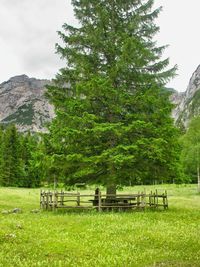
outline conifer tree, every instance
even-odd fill
[[[39,164],[38,161],[43,158],[40,157],[38,160],[38,154],[44,153],[40,150],[39,141],[37,136],[29,133],[23,134],[17,131],[16,127],[14,125],[10,125],[5,128],[0,127],[0,186],[7,186],[30,187],[36,187],[40,186],[41,179],[44,175],[45,171],[38,167]]]
[[[36,157],[35,155],[39,152],[37,152],[39,149],[38,144],[39,142],[37,136],[29,132],[21,136],[21,152],[20,152],[22,160],[24,173],[22,184],[23,187],[36,187],[40,186],[40,178],[42,177],[38,177],[37,172],[37,166]]]
[[[153,38],[160,28],[153,23],[161,9],[151,10],[155,1],[129,0],[125,1],[119,0],[72,0],[75,15],[79,23],[78,28],[64,23],[62,32],[58,32],[64,43],[63,47],[57,44],[57,51],[66,62],[66,67],[60,70],[54,81],[54,85],[48,87],[48,96],[55,106],[57,116],[50,128],[49,136],[54,154],[59,159],[60,169],[60,176],[66,177],[66,183],[74,183],[80,181],[95,183],[99,182],[105,184],[110,188],[120,183],[124,184],[129,181],[138,182],[151,180],[170,179],[176,168],[177,156],[176,132],[170,114],[172,106],[169,102],[167,93],[162,89],[165,83],[174,76],[176,67],[165,70],[169,63],[168,59],[161,60],[161,56],[166,46],[157,47]]]
[[[22,177],[24,176],[22,161],[20,154],[21,147],[20,146],[19,135],[14,125],[11,125],[4,131],[2,147],[2,155],[1,176],[1,180],[3,185],[8,186],[20,186],[22,181]]]
[[[184,172],[187,178],[188,178],[188,182],[198,183],[198,191],[200,194],[200,116],[197,116],[192,119],[189,125],[189,128],[185,134],[181,137],[182,149],[181,157],[181,161],[183,165]]]

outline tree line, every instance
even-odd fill
[[[39,139],[29,133],[23,134],[19,133],[14,125],[11,125],[5,128],[3,127],[0,128],[0,185],[5,186],[30,187],[40,186],[41,178],[37,169],[37,162],[38,140]]]
[[[88,179],[88,177],[81,176],[75,179],[69,178],[67,174],[68,168],[72,166],[66,161],[64,152],[65,146],[61,145],[63,149],[63,153],[58,153],[57,141],[53,140],[55,136],[50,133],[40,134],[23,133],[18,132],[14,124],[5,128],[0,126],[0,186],[31,187],[38,187],[46,184],[61,183],[67,186],[73,185],[77,182],[96,183],[102,183],[101,179]],[[187,131],[182,134],[177,128],[176,137],[176,144],[174,148],[175,158],[173,165],[168,165],[167,174],[164,170],[168,154],[168,150],[164,147],[165,153],[159,157],[155,158],[155,153],[152,157],[152,161],[155,161],[154,166],[151,161],[147,162],[143,157],[150,148],[149,144],[144,152],[144,147],[136,151],[140,157],[138,160],[138,166],[134,165],[130,166],[130,170],[131,176],[127,179],[121,179],[124,177],[119,177],[118,184],[123,185],[143,184],[166,183],[198,183],[200,188],[200,117],[196,116],[191,122]],[[144,138],[140,133],[140,141]],[[79,166],[80,162],[77,162],[74,166]],[[164,166],[162,169],[161,162],[163,162]],[[120,161],[118,160],[117,164],[120,166]],[[149,167],[149,173],[146,171]],[[156,147],[159,149],[160,144]]]

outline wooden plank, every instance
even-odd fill
[[[77,206],[80,206],[80,193],[78,193],[77,196]]]
[[[74,209],[91,209],[95,207],[92,206],[57,206],[58,209],[62,208],[63,209],[71,208]]]
[[[98,199],[98,211],[101,212],[102,211],[101,206],[102,205],[101,200],[101,192],[99,190]]]

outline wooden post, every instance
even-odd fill
[[[61,206],[64,206],[64,192],[65,191],[61,190],[61,204],[60,202]]]
[[[140,206],[140,192],[138,190],[137,201],[137,208],[141,207]]]
[[[154,191],[153,196],[153,205],[155,209],[156,205],[156,200],[155,202],[156,196],[154,195],[156,195]]]
[[[165,189],[165,194],[166,198],[165,202],[166,206],[166,209],[168,209],[168,202],[167,191]]]
[[[46,194],[46,208],[48,211],[49,207],[49,190]]]
[[[53,203],[52,198],[52,192],[50,190],[49,195],[49,204],[51,211],[52,209],[52,203],[53,205],[52,201]]]
[[[165,210],[166,203],[165,205],[165,193],[162,194],[163,202],[163,206]]]
[[[99,196],[99,192],[100,190],[101,189],[97,188],[96,187],[95,192],[93,204],[93,206],[96,206],[98,205],[98,202],[99,198],[98,200]],[[96,207],[94,208],[98,209]]]
[[[98,196],[98,211],[101,212],[101,191],[99,189]]]
[[[43,201],[43,209],[46,209],[46,197],[45,196],[46,192],[44,190],[43,192],[43,197],[42,195]]]
[[[61,207],[63,202],[63,197],[62,190],[61,190],[59,195],[60,197],[60,203],[59,201]]]
[[[158,208],[158,190],[156,188],[156,208]]]
[[[45,192],[41,190],[41,206],[44,211],[45,208],[45,197],[44,196]]]
[[[55,211],[57,207],[57,201],[58,203],[57,196],[57,191],[54,191],[54,199],[53,210]]]
[[[144,193],[143,200],[144,210],[146,207],[146,189],[144,189]]]
[[[149,206],[152,207],[152,190],[149,195]]]
[[[80,206],[80,192],[77,192],[77,206]]]
[[[42,207],[42,190],[40,190],[40,210]]]
[[[149,194],[149,207],[151,207],[151,191]]]
[[[142,191],[141,196],[141,205],[142,209],[145,207],[144,194]]]
[[[55,197],[55,191],[54,189],[53,196],[53,209],[55,212],[55,200],[56,202]]]

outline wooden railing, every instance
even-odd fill
[[[43,210],[72,209],[95,209],[99,211],[112,210],[142,209],[149,208],[157,208],[162,207],[167,210],[168,206],[168,200],[166,191],[161,194],[156,190],[155,192],[151,192],[148,194],[145,192],[139,192],[136,194],[124,194],[110,195],[103,193],[99,191],[98,194],[87,194],[73,193],[61,191],[60,192],[56,191],[40,191],[40,205]]]

